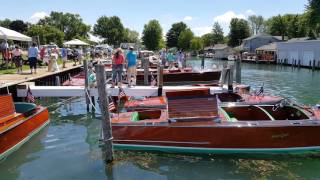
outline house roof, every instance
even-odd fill
[[[258,50],[263,51],[276,51],[277,49],[277,43],[269,43],[271,44],[264,45],[256,49],[256,50],[260,51]]]
[[[212,48],[215,50],[220,50],[228,48],[229,46],[225,44],[217,44]]]
[[[280,36],[273,36],[266,34],[256,34],[258,35],[254,35],[249,37],[243,40],[251,40],[257,38],[270,38],[270,37],[274,38],[278,40],[282,40],[282,37]]]

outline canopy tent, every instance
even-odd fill
[[[32,38],[15,31],[5,28],[0,26],[0,39],[9,40],[26,41],[32,41]]]
[[[75,46],[79,45],[80,46],[86,46],[90,45],[78,39],[73,39],[73,40],[65,42],[64,45]]]

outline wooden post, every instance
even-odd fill
[[[84,58],[83,63],[85,78],[85,95],[87,111],[89,111],[90,102],[89,97],[90,94],[89,93],[88,89],[89,85],[88,76],[88,64],[86,58],[85,60]]]
[[[233,92],[233,76],[234,66],[232,65],[231,64],[229,69],[228,84],[228,92]]]
[[[224,83],[225,85],[227,73],[227,69],[224,65],[221,72],[220,81],[220,86],[223,86]]]
[[[145,86],[149,85],[149,61],[146,57],[144,60],[144,85],[147,85]]]
[[[298,68],[300,68],[301,64],[301,60],[299,58],[298,63]]]
[[[186,63],[187,65],[186,60],[187,62],[187,57],[185,53],[184,55],[184,61],[182,63],[182,67],[185,68],[186,68]]]
[[[310,59],[309,64],[309,68],[311,68],[312,64]]]
[[[71,75],[72,74],[68,73],[68,80],[71,81]]]
[[[105,156],[105,160],[107,163],[112,162],[113,158],[113,154],[112,135],[112,129],[108,105],[109,105],[107,89],[106,88],[106,76],[104,67],[102,64],[99,64],[95,65],[97,79],[97,83],[100,106],[102,117],[102,123],[103,139],[105,147],[104,146],[103,152]]]
[[[241,56],[240,58],[236,60],[235,64],[236,72],[236,83],[240,84],[241,82]]]
[[[201,61],[201,69],[204,69],[204,62],[205,56],[204,53]]]
[[[157,70],[157,78],[158,92],[158,96],[162,96],[163,86],[163,74],[164,66],[162,65],[158,65]]]
[[[314,71],[315,69],[316,62],[317,61],[313,60],[312,70]]]
[[[61,86],[61,84],[60,77],[58,76],[54,77],[56,78],[55,81],[55,85],[57,86]]]
[[[320,68],[320,61],[318,61],[318,68]]]

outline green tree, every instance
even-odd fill
[[[215,22],[213,26],[212,33],[213,42],[214,44],[223,43],[224,41],[224,35],[223,30],[219,23],[217,22]]]
[[[276,36],[282,36],[282,40],[283,40],[287,33],[287,28],[286,23],[284,19],[281,15],[277,15],[279,16],[274,16],[269,19],[267,25],[268,23],[268,30],[269,34]]]
[[[182,50],[187,51],[185,50],[190,50],[191,42],[194,36],[193,32],[192,32],[189,28],[181,32],[178,40],[178,48],[180,48]]]
[[[96,24],[94,26],[94,32],[96,35],[100,35],[101,37],[105,38],[107,43],[110,44],[117,46],[121,45],[120,44],[124,39],[125,33],[125,29],[119,17],[118,16],[114,16],[110,17],[103,16],[98,19]]]
[[[1,20],[0,21],[0,26],[7,28],[9,28],[11,21],[12,20],[5,18],[7,19]]]
[[[181,32],[187,29],[187,25],[183,22],[180,22],[172,24],[172,26],[169,31],[168,31],[166,35],[167,43],[167,47],[171,48],[172,47],[178,47],[178,40]]]
[[[22,33],[26,32],[28,27],[28,24],[23,22],[22,20],[13,20],[15,21],[11,21],[10,25],[9,23],[9,28],[15,31]]]
[[[132,43],[138,43],[139,41],[139,34],[138,32],[134,30],[130,30],[129,28],[125,28],[124,31],[124,40],[122,41]]]
[[[306,12],[308,16],[308,23],[310,28],[309,33],[313,33],[315,37],[320,37],[320,0],[308,0],[308,5],[306,7]]]
[[[143,43],[146,47],[147,49],[152,50],[156,50],[160,49],[161,42],[162,36],[162,29],[160,25],[159,21],[155,20],[151,20],[148,22],[149,23],[144,25],[144,29],[142,35],[142,39]]]
[[[198,37],[194,37],[191,41],[190,49],[194,51],[198,51],[202,49],[203,47],[203,42],[202,38]]]
[[[88,37],[88,33],[90,30],[90,26],[85,24],[79,14],[75,14],[59,12],[54,12],[54,11],[50,13],[50,16],[46,17],[38,22],[39,25],[47,25],[55,27],[64,33],[65,37],[65,40],[70,40],[74,38],[81,37],[87,39]]]
[[[203,45],[206,46],[211,46],[215,44],[214,40],[213,33],[209,33],[205,34],[201,37],[203,42]]]
[[[250,36],[250,29],[247,21],[243,19],[233,18],[230,23],[230,27],[229,38],[228,45],[232,46],[233,47],[240,45],[240,42],[244,39]]]
[[[26,34],[30,36],[39,36],[40,44],[44,44],[55,43],[59,46],[62,46],[64,38],[64,33],[58,29],[52,26],[46,25],[31,25],[33,26],[29,27]]]
[[[264,19],[261,15],[257,16],[256,15],[252,15],[248,17],[248,21],[250,25],[252,34],[256,34],[260,33],[264,31]]]

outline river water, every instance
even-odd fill
[[[203,156],[195,155],[184,155],[146,152],[115,151],[115,160],[112,165],[106,166],[103,161],[99,144],[99,138],[101,118],[99,111],[94,114],[86,112],[85,102],[84,98],[72,98],[68,99],[52,98],[44,98],[38,102],[49,107],[51,124],[10,156],[0,163],[0,180],[23,179],[41,180],[72,179],[112,179],[123,180],[148,179],[152,180],[173,179],[201,180],[206,179],[320,179],[320,157],[316,154],[311,156],[295,155],[271,156],[207,155]],[[249,85],[254,89],[264,84],[264,88],[267,93],[279,95],[293,99],[300,103],[309,104],[320,103],[320,71],[313,72],[307,69],[298,69],[273,65],[248,64],[242,63],[242,82]],[[206,60],[205,66],[221,65],[224,61]],[[192,60],[187,63],[195,67],[200,67],[200,60]]]

